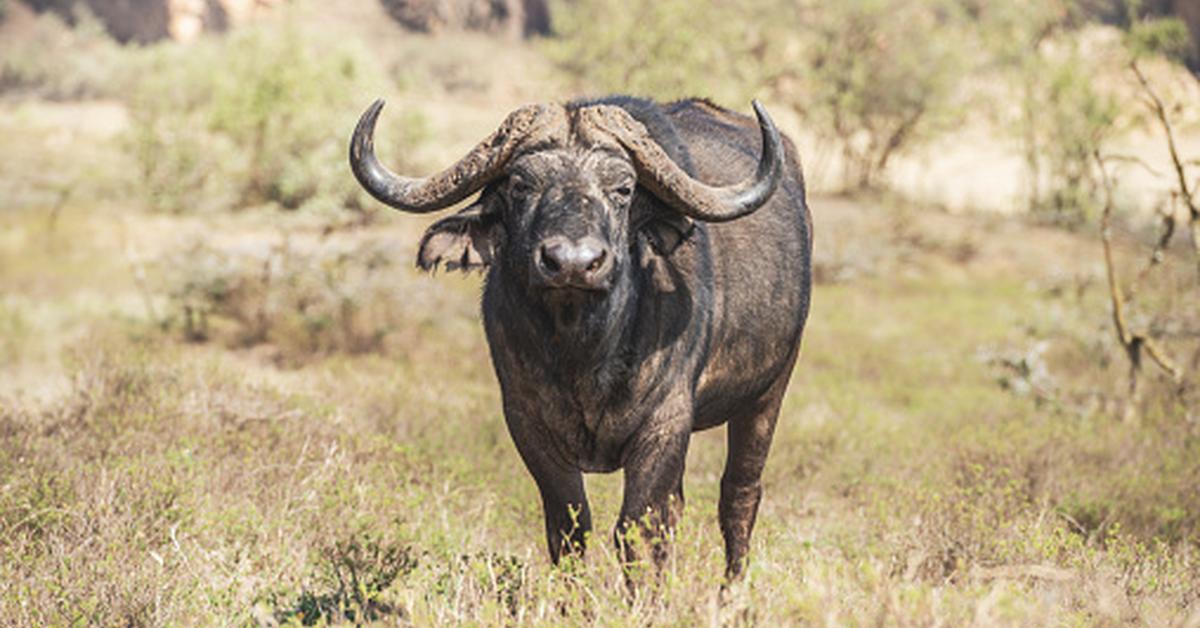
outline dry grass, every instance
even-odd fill
[[[590,477],[601,530],[588,560],[555,570],[543,556],[536,493],[508,439],[476,314],[474,280],[423,277],[396,267],[393,290],[437,310],[398,308],[393,323],[404,331],[384,355],[319,352],[281,369],[269,351],[183,342],[131,311],[106,324],[86,315],[61,325],[84,333],[61,354],[66,387],[39,398],[8,390],[0,417],[0,606],[15,623],[207,623],[374,619],[382,622],[772,624],[783,622],[913,625],[1140,622],[1160,625],[1197,621],[1196,478],[1200,476],[1195,423],[1166,407],[1140,425],[1121,424],[1100,401],[1089,405],[1074,395],[1112,396],[1103,389],[1121,373],[1095,370],[1072,342],[1059,343],[1049,322],[1088,337],[1087,309],[1075,306],[1075,290],[1047,289],[1057,275],[1088,270],[1088,239],[1010,222],[999,245],[992,220],[817,199],[823,261],[845,236],[877,242],[877,270],[820,287],[804,354],[780,421],[748,578],[721,599],[715,505],[724,444],[720,429],[695,438],[688,465],[688,508],[670,567],[656,590],[628,600],[604,527],[619,505],[619,477]],[[1002,382],[1020,378],[982,353],[1024,350],[1033,326],[1049,337],[1045,368],[1054,385],[1042,396]],[[21,278],[41,272],[7,265],[0,282],[28,296],[8,304],[10,320],[32,320],[34,303],[62,311],[75,307],[69,283],[48,294],[34,291]],[[8,322],[9,365],[40,361],[48,351]],[[405,226],[341,233],[346,240],[390,239],[396,251],[411,251],[413,232]],[[126,270],[98,265],[72,280],[82,286]],[[22,242],[4,253],[43,260],[39,247]],[[75,251],[83,261],[108,254],[102,241]],[[1084,301],[1103,298],[1099,283],[1081,287]],[[254,217],[242,216],[235,230],[253,234]],[[131,280],[111,284],[136,294]]]
[[[598,530],[587,559],[552,569],[544,554],[537,494],[507,435],[478,317],[478,277],[418,276],[409,263],[426,218],[390,215],[336,215],[267,210],[179,215],[149,213],[132,202],[119,143],[121,105],[1,103],[0,203],[0,618],[15,625],[129,625],[317,623],[623,625],[1200,625],[1200,419],[1195,396],[1175,396],[1163,382],[1148,381],[1138,423],[1119,421],[1125,377],[1107,316],[1100,243],[1086,228],[1072,233],[1001,215],[953,215],[894,199],[815,199],[818,280],[812,318],[766,472],[766,491],[746,579],[723,594],[716,503],[724,451],[723,429],[696,435],[688,459],[686,512],[669,566],[657,584],[630,598],[608,533],[620,503],[620,475],[588,477]],[[404,158],[440,164],[485,133],[509,104],[556,95],[536,54],[466,37],[444,44],[411,35],[381,48],[387,73],[411,86],[397,100],[427,116],[433,143]],[[1191,275],[1165,273],[1142,290],[1139,304],[1200,312]],[[1117,231],[1117,260],[1135,269],[1153,235],[1126,225]],[[522,76],[472,83],[463,68],[525,66]],[[367,1],[338,10],[328,27],[335,31],[378,9]],[[183,305],[207,308],[207,333],[187,338]],[[1179,346],[1195,353],[1197,320],[1177,319]],[[389,26],[369,20],[372,42],[399,36]],[[69,173],[75,194],[59,197],[55,173]]]

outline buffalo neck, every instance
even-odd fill
[[[634,285],[635,279],[627,266],[619,269],[612,288],[604,294],[580,293],[547,294],[518,284],[498,267],[488,275],[485,300],[491,301],[492,326],[503,331],[501,340],[489,328],[489,342],[500,340],[527,373],[564,387],[581,401],[604,402],[624,389],[631,367],[628,349],[638,310],[638,291]]]

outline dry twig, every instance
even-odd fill
[[[1126,420],[1134,417],[1140,394],[1139,381],[1143,353],[1151,358],[1177,385],[1183,383],[1183,371],[1148,332],[1132,330],[1126,314],[1127,296],[1120,284],[1113,255],[1111,222],[1114,207],[1113,183],[1105,164],[1105,159],[1095,150],[1093,156],[1100,173],[1105,196],[1101,219],[1101,238],[1112,309],[1113,322],[1118,339],[1130,362],[1129,379],[1129,397],[1126,409]]]
[[[1200,178],[1195,185],[1189,185],[1186,170],[1187,164],[1180,156],[1174,134],[1165,105],[1135,60],[1130,62],[1130,67],[1141,85],[1146,102],[1155,115],[1166,137],[1169,151],[1177,181],[1179,196],[1188,211],[1192,243],[1196,261],[1197,278],[1200,282],[1200,206],[1197,202],[1196,196],[1200,189]]]

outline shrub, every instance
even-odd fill
[[[1071,222],[1088,217],[1098,195],[1098,176],[1094,169],[1092,156],[1114,134],[1119,108],[1114,97],[1097,89],[1094,79],[1095,70],[1086,63],[1080,50],[1071,50],[1062,59],[1046,61],[1038,73],[1029,105],[1031,131],[1028,137],[1035,145],[1030,149],[1041,155],[1041,166],[1028,176],[1044,179],[1044,191],[1030,203],[1035,210],[1052,212]]]
[[[1028,209],[1069,225],[1088,219],[1099,198],[1099,178],[1091,157],[1118,131],[1123,107],[1117,93],[1096,77],[1120,72],[1120,59],[1123,52],[1103,31],[1093,28],[1067,29],[1081,19],[1079,5],[1071,0],[1048,2],[992,3],[980,6],[978,31],[1007,89],[996,102],[1007,103],[1006,96],[1014,95],[1020,106],[999,112],[998,125],[1013,133],[1021,148],[1025,169],[1025,199]]]
[[[558,36],[545,43],[548,54],[563,69],[592,88],[605,92],[627,93],[667,100],[695,96],[708,96],[720,101],[740,104],[747,100],[759,81],[755,75],[760,68],[755,50],[763,45],[764,21],[749,8],[741,6],[698,4],[684,0],[668,0],[647,3],[634,0],[590,0],[581,2],[560,2],[554,5],[554,22]]]
[[[317,570],[317,579],[324,592],[303,591],[292,604],[280,604],[277,599],[275,618],[282,622],[297,620],[304,625],[314,625],[320,622],[353,622],[358,623],[380,621],[389,615],[404,616],[405,610],[385,600],[385,592],[397,579],[409,575],[419,564],[412,547],[388,540],[381,540],[365,532],[360,532],[350,537],[323,547],[320,553],[322,560]]]
[[[237,31],[225,39],[210,39],[188,47],[165,43],[148,51],[129,99],[132,122],[126,145],[139,164],[149,203],[157,209],[175,212],[209,207],[232,208],[270,203],[291,209],[307,206],[364,208],[363,196],[345,167],[345,146],[361,104],[359,95],[380,82],[381,72],[365,54],[347,44],[300,29],[285,18]],[[421,139],[422,119],[411,115],[389,117],[394,128],[383,134],[409,147]]]
[[[396,283],[403,278],[390,242],[383,238],[298,244],[285,237],[278,244],[239,249],[222,249],[199,242],[160,260],[163,288],[171,305],[167,326],[178,329],[188,341],[216,340],[232,347],[273,346],[278,360],[290,364],[302,363],[311,357],[339,353],[356,354],[385,352],[399,333],[439,310],[433,295],[414,286],[404,289]]]
[[[855,0],[837,3],[814,3],[806,8],[803,20],[800,62],[793,70],[783,72],[775,83],[777,94],[805,117],[807,125],[841,147],[844,187],[862,189],[880,186],[892,158],[933,135],[955,117],[955,90],[966,63],[962,27],[953,3],[939,1],[885,0]]]
[[[58,16],[51,13],[39,15],[30,20],[30,26],[20,31],[10,27],[0,41],[0,94],[22,94],[56,100],[64,100],[114,96],[120,93],[124,84],[128,53],[107,35],[99,21],[84,8],[78,8],[75,28],[68,27]],[[4,18],[5,7],[0,3],[0,23]]]

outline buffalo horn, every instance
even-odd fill
[[[633,158],[641,183],[662,200],[688,217],[707,222],[721,222],[733,220],[754,212],[769,200],[778,186],[782,172],[784,152],[780,134],[763,106],[756,99],[753,104],[762,136],[762,151],[755,174],[744,181],[723,187],[710,186],[691,177],[669,157],[659,144],[650,137],[645,128],[623,110],[615,107],[592,107],[593,124],[616,137]]]
[[[547,130],[547,116],[555,111],[553,107],[534,105],[523,107],[510,114],[497,130],[482,141],[450,168],[426,178],[409,178],[394,173],[381,164],[374,153],[374,128],[385,101],[378,99],[362,115],[353,133],[349,153],[350,166],[357,180],[373,197],[390,206],[406,212],[425,213],[446,208],[466,198],[500,175],[506,163],[522,143],[538,135],[539,129]]]

